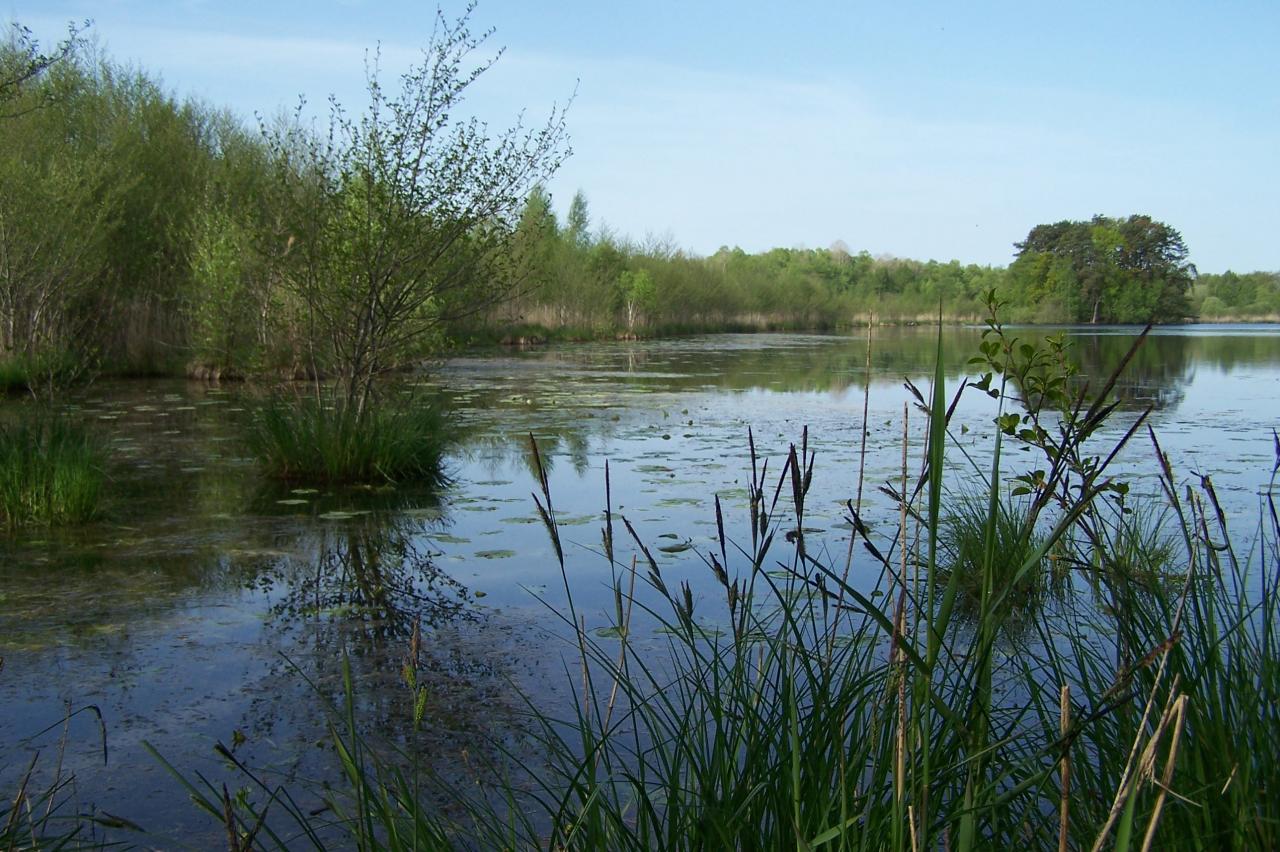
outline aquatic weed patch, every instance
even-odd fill
[[[105,476],[105,452],[101,443],[88,429],[64,415],[37,408],[23,411],[11,421],[0,423],[0,524],[10,529],[24,526],[79,523],[89,520],[98,513]]]
[[[448,480],[442,466],[443,453],[449,442],[444,415],[435,406],[415,398],[381,398],[360,410],[323,392],[317,395],[279,396],[264,402],[251,418],[246,435],[247,444],[268,476],[287,481],[335,483],[356,482],[411,482],[443,486]]]

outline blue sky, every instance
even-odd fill
[[[1280,3],[888,3],[797,3],[787,8],[750,2],[545,3],[483,0],[472,17],[477,28],[497,28],[490,45],[508,49],[468,101],[479,115],[506,124],[523,107],[535,118],[577,91],[568,119],[574,154],[550,187],[560,211],[579,187],[588,198],[593,221],[639,241],[653,235],[703,255],[729,244],[754,252],[776,246],[822,247],[841,239],[855,252],[997,264],[1011,260],[1013,243],[1039,222],[1145,212],[1180,229],[1201,271],[1280,269]],[[51,43],[69,19],[93,18],[92,32],[113,59],[138,63],[179,95],[195,95],[251,119],[295,104],[303,92],[317,106],[332,92],[350,109],[361,106],[364,51],[380,42],[388,78],[414,60],[431,33],[434,5],[396,0],[313,0],[305,2],[170,0],[0,0],[0,13],[26,24]],[[461,3],[445,2],[445,13],[461,12]]]

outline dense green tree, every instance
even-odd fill
[[[1266,272],[1238,273],[1229,270],[1221,274],[1202,274],[1198,276],[1190,297],[1199,316],[1206,320],[1231,320],[1254,319],[1274,321],[1280,317],[1280,272]]]
[[[1098,215],[1089,221],[1065,221],[1033,227],[1024,241],[1015,244],[1019,254],[1010,270],[1020,290],[1033,299],[1055,293],[1060,294],[1072,321],[1133,323],[1178,321],[1190,313],[1187,294],[1197,271],[1187,260],[1188,252],[1179,232],[1145,215],[1134,215],[1122,220]]]
[[[647,270],[641,269],[636,271],[626,270],[618,278],[618,292],[625,318],[625,326],[628,332],[634,332],[640,319],[655,308],[657,303],[657,292],[654,282]]]
[[[96,353],[94,342],[103,318],[90,309],[107,262],[105,232],[115,215],[118,190],[111,179],[112,168],[106,153],[91,136],[77,131],[76,100],[65,95],[88,87],[91,78],[73,61],[47,65],[8,94],[9,115],[0,120],[0,360],[20,363],[29,371],[28,384],[33,391],[55,377],[53,372],[77,374],[87,367]],[[33,61],[21,52],[0,65],[20,68]],[[13,54],[12,44],[0,54]]]

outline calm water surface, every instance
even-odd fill
[[[220,740],[273,781],[295,783],[333,778],[334,766],[324,727],[324,702],[340,699],[340,660],[351,658],[365,725],[464,773],[482,732],[519,739],[515,685],[552,704],[563,692],[563,580],[535,507],[531,434],[547,464],[576,604],[592,630],[612,623],[608,563],[598,554],[608,460],[614,510],[629,519],[659,559],[669,583],[687,579],[712,620],[720,597],[697,551],[715,540],[713,496],[724,502],[730,534],[747,537],[748,427],[774,471],[807,425],[818,462],[806,517],[807,539],[841,560],[849,545],[845,502],[857,497],[864,389],[870,388],[863,504],[875,534],[891,535],[898,513],[875,486],[900,478],[907,377],[927,391],[936,340],[932,330],[877,330],[869,373],[863,336],[725,335],[670,341],[566,346],[450,360],[421,384],[452,408],[465,436],[448,462],[456,484],[438,497],[408,489],[284,489],[259,480],[237,437],[255,402],[252,389],[165,381],[98,383],[74,403],[80,417],[100,428],[112,446],[111,504],[105,518],[87,528],[0,538],[0,789],[9,792],[38,751],[37,776],[75,773],[69,807],[102,809],[137,821],[164,841],[216,842],[218,833],[141,744],[147,740],[177,766],[219,781],[233,777],[211,749]],[[1272,430],[1280,426],[1280,331],[1272,325],[1160,328],[1140,352],[1119,391],[1123,406],[1106,438],[1118,436],[1143,408],[1183,479],[1209,472],[1240,528],[1250,529],[1275,459]],[[398,675],[414,619],[423,623],[430,704],[422,734],[406,735],[409,699]],[[1072,331],[1084,372],[1101,378],[1133,341],[1131,328]],[[958,406],[951,439],[979,462],[988,450],[992,403],[972,392]],[[943,335],[949,387],[955,388],[979,339],[979,330],[953,329]],[[1143,434],[1118,461],[1139,491],[1153,489],[1150,442]],[[919,468],[923,415],[910,409],[907,430],[913,468]],[[951,452],[956,489],[967,475],[964,454]],[[874,586],[874,568],[855,562],[853,577]],[[1013,455],[1004,465],[1011,474],[1035,466]]]

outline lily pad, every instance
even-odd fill
[[[347,511],[335,510],[320,514],[318,517],[325,520],[344,520],[356,517],[362,515],[369,514],[369,510],[355,510]]]
[[[477,558],[490,559],[504,559],[512,557],[516,555],[516,551],[507,549],[496,549],[494,550],[486,550],[478,551],[474,554]]]

